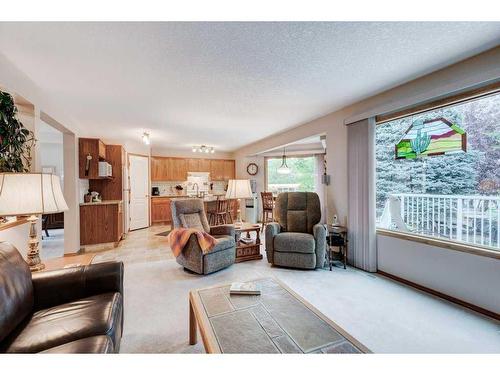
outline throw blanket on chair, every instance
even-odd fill
[[[191,235],[195,234],[203,254],[207,254],[214,247],[216,243],[216,239],[209,234],[205,232],[198,229],[190,228],[175,228],[168,234],[167,239],[174,255],[176,258],[182,251],[182,250],[188,241]]]

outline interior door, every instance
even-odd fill
[[[130,205],[129,209],[130,221],[129,230],[134,230],[149,227],[149,221],[149,162],[147,156],[129,155],[129,169],[130,191]]]

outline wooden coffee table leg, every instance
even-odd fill
[[[197,324],[196,319],[191,300],[189,300],[189,344],[194,346],[197,342]]]

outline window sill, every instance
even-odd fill
[[[376,233],[380,235],[392,237],[400,239],[422,243],[428,245],[471,254],[497,259],[500,259],[500,251],[496,251],[481,247],[440,239],[409,233],[398,232],[385,229],[381,229],[377,228]]]

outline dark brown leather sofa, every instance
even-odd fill
[[[123,327],[123,264],[119,261],[31,274],[28,266],[15,247],[3,241],[0,245],[0,352],[9,353],[118,353]]]

